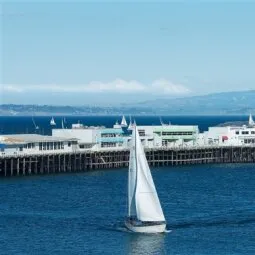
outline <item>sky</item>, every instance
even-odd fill
[[[0,8],[0,103],[74,105],[104,105],[139,102],[149,99],[184,97],[219,92],[255,89],[255,14],[255,2],[235,1],[168,1],[163,2],[149,1],[101,1],[78,1],[73,2],[45,1],[7,1],[1,0]]]

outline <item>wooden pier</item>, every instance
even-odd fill
[[[109,151],[97,151],[69,153],[63,153],[28,155],[4,156],[0,157],[0,176],[13,176],[41,174],[90,171],[96,169],[104,169],[128,167],[129,159],[129,150]],[[190,148],[163,148],[146,150],[146,156],[150,165],[153,166],[168,166],[183,165],[198,164],[221,163],[250,163],[255,162],[255,146],[237,146],[235,147],[212,147]]]

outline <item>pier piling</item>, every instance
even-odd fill
[[[93,151],[69,153],[61,153],[34,155],[26,155],[4,156],[0,157],[0,176],[19,176],[22,170],[22,175],[69,172],[76,172],[89,171],[95,169],[100,169],[115,168],[128,167],[129,161],[129,150],[118,150],[112,151]],[[255,146],[249,146],[245,147],[239,146],[235,147],[222,147],[188,148],[171,148],[149,149],[145,150],[148,163],[152,166],[169,166],[193,164],[230,163],[255,163]]]

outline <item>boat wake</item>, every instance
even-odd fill
[[[117,229],[116,230],[121,232],[130,233],[131,233],[131,231],[127,229],[127,228],[123,226],[124,227],[117,227]]]

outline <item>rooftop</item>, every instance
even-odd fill
[[[73,138],[67,138],[50,136],[46,136],[35,134],[16,134],[12,135],[4,135],[0,136],[0,143],[11,144],[23,144],[37,142],[52,142],[71,141],[76,141],[79,139]]]

